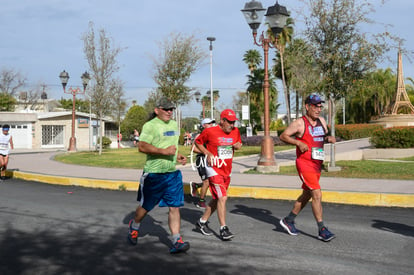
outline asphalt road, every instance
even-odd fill
[[[204,236],[194,230],[194,222],[201,216],[201,211],[193,206],[189,197],[182,211],[182,236],[192,245],[187,254],[170,255],[168,251],[168,241],[167,208],[155,208],[143,221],[138,246],[130,246],[126,241],[127,225],[136,207],[135,192],[112,191],[77,187],[59,186],[11,179],[0,185],[0,274],[304,274],[400,274],[412,274],[414,269],[414,214],[412,209],[398,208],[366,207],[332,204],[324,204],[324,219],[330,230],[338,237],[327,244],[316,239],[316,225],[309,206],[297,217],[297,226],[302,232],[298,237],[285,234],[279,225],[279,220],[290,211],[293,202],[281,201],[233,198],[228,199],[227,219],[229,227],[236,236],[232,241],[223,242],[216,236]],[[218,231],[217,216],[211,218],[211,229]]]

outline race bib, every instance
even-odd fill
[[[218,146],[218,157],[221,159],[232,159],[233,154],[233,150],[232,146]]]
[[[0,149],[3,150],[8,149],[8,143],[0,143]]]
[[[323,148],[312,147],[312,159],[318,160],[322,160],[323,162],[325,155],[324,157],[324,152]]]

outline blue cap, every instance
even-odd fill
[[[305,104],[311,104],[316,105],[321,103],[325,103],[325,101],[323,101],[319,95],[315,94],[312,94],[308,96],[305,100]]]

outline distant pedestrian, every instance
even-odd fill
[[[171,101],[164,97],[157,101],[153,116],[154,118],[145,123],[143,127],[138,145],[139,152],[146,153],[147,157],[140,183],[137,199],[140,204],[136,209],[135,216],[129,223],[129,229],[128,238],[131,244],[136,245],[138,240],[139,231],[141,222],[144,218],[158,203],[160,207],[169,206],[168,223],[171,234],[172,245],[170,249],[170,253],[186,252],[190,247],[189,242],[184,242],[180,234],[180,207],[184,205],[184,197],[182,177],[181,171],[176,169],[176,163],[178,160],[184,166],[186,162],[186,157],[178,153],[177,149],[179,138],[179,133],[177,123],[172,119],[173,111],[175,107]]]
[[[197,152],[196,161],[196,166],[200,177],[202,181],[201,183],[190,182],[190,192],[193,198],[197,196],[197,189],[201,187],[199,200],[196,202],[196,206],[200,208],[206,208],[205,198],[207,191],[209,187],[209,182],[206,171],[206,164],[205,166],[206,160],[205,155],[201,153],[201,151],[193,143],[192,151]],[[210,118],[204,118],[201,122],[202,131],[213,126],[216,121]],[[197,134],[196,138],[199,136]]]
[[[331,136],[326,136],[328,132],[326,122],[320,115],[324,101],[316,94],[312,94],[305,99],[306,114],[302,117],[291,123],[281,135],[280,139],[285,142],[296,146],[296,165],[299,176],[302,182],[302,193],[297,199],[289,215],[279,221],[281,225],[290,235],[298,235],[299,231],[296,229],[294,221],[296,217],[309,201],[312,197],[312,211],[318,227],[318,238],[323,241],[327,242],[336,237],[332,234],[324,224],[322,214],[322,194],[319,182],[324,156],[324,142],[336,143],[335,137]]]
[[[229,240],[235,236],[231,233],[226,223],[226,211],[227,193],[230,183],[230,177],[234,152],[242,147],[241,138],[239,130],[234,126],[237,119],[234,111],[230,109],[226,109],[221,113],[219,125],[203,130],[199,136],[194,140],[197,147],[206,157],[207,162],[206,171],[209,181],[209,186],[212,197],[212,199],[207,206],[201,218],[196,223],[197,229],[204,235],[212,235],[213,233],[208,226],[208,220],[213,213],[217,210],[217,214],[220,226],[220,236],[223,241]]]
[[[10,127],[8,124],[6,124],[2,126],[2,133],[0,133],[0,181],[4,181],[6,179],[5,174],[6,176],[6,171],[9,159],[9,146],[10,144],[10,149],[14,149],[13,140],[11,134],[9,133]]]
[[[138,130],[136,129],[134,129],[133,139],[134,146],[137,146],[139,141],[139,135],[140,137]]]

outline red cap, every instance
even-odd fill
[[[229,121],[234,121],[238,120],[234,111],[230,109],[226,109],[222,111],[220,117],[222,119],[224,118],[228,120]]]

